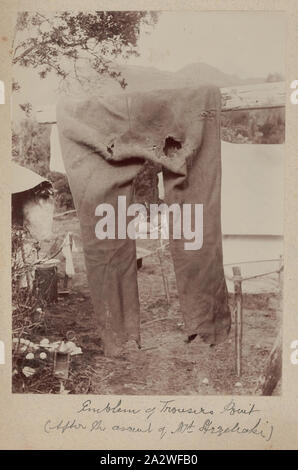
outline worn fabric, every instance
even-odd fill
[[[187,335],[198,334],[208,343],[219,343],[225,339],[230,329],[230,315],[222,261],[221,216],[220,198],[221,194],[220,118],[220,91],[215,87],[204,86],[197,89],[180,89],[116,95],[105,99],[93,96],[79,100],[64,99],[57,106],[57,121],[63,158],[72,193],[80,222],[89,285],[101,336],[104,342],[106,354],[129,338],[140,342],[140,322],[135,241],[130,239],[100,240],[95,237],[95,226],[98,220],[94,209],[103,202],[112,204],[117,209],[117,196],[126,196],[128,205],[132,197],[132,182],[146,159],[162,165],[165,190],[165,200],[167,204],[178,203],[204,204],[204,237],[202,249],[195,251],[184,251],[185,240],[169,240],[176,275],[177,285]]]

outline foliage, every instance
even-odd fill
[[[157,22],[158,12],[136,11],[116,11],[72,12],[65,11],[52,13],[28,12],[22,12],[17,15],[16,32],[13,45],[13,64],[36,70],[41,78],[46,78],[49,73],[54,72],[64,82],[71,78],[82,84],[86,78],[79,64],[81,59],[87,59],[92,69],[100,75],[106,75],[116,80],[123,88],[127,85],[125,79],[112,63],[118,57],[127,58],[132,55],[138,55],[137,44],[142,26],[148,31]],[[27,118],[13,128],[12,146],[13,150],[13,159],[22,165],[29,168],[52,181],[56,190],[56,199],[58,207],[65,210],[73,208],[72,198],[66,176],[55,173],[51,173],[49,169],[50,149],[49,137],[50,133],[49,126],[41,125],[30,119],[31,107],[30,103],[25,103],[20,106]],[[17,91],[21,88],[19,83],[13,80],[13,91]]]
[[[147,205],[154,203],[158,203],[158,192],[157,188],[158,180],[157,173],[162,170],[157,164],[154,164],[148,161],[143,166],[140,171],[137,175],[134,181],[134,198],[135,202]]]
[[[277,73],[269,73],[266,79],[266,82],[272,82],[270,83],[284,81],[284,78],[282,74],[275,72]]]
[[[55,191],[55,200],[57,209],[61,211],[65,211],[69,210],[74,209],[74,204],[69,185],[68,181],[67,176],[61,173],[55,172],[49,172],[49,178],[53,184]]]
[[[44,295],[40,295],[34,270],[36,259],[35,255],[38,243],[32,242],[28,233],[23,227],[13,226],[12,231],[12,359],[12,383],[13,391],[17,393],[64,393],[61,389],[61,381],[52,374],[55,362],[55,351],[62,351],[62,347],[70,353],[72,369],[67,384],[71,393],[79,393],[88,390],[90,382],[87,371],[79,371],[77,355],[82,353],[81,349],[74,343],[69,341],[60,333],[60,340],[51,342],[43,337],[49,333],[48,306]],[[55,330],[55,339],[58,334]],[[27,251],[30,245],[30,252]]]
[[[268,110],[245,111],[231,111],[222,113],[221,124],[221,138],[226,141],[236,143],[272,144],[280,144],[284,142],[285,138],[285,113],[283,109],[266,109]]]
[[[25,67],[30,67],[37,70],[41,78],[45,78],[50,72],[54,72],[63,80],[67,78],[74,78],[79,81],[83,78],[77,66],[80,59],[88,59],[91,67],[99,74],[105,74],[117,80],[123,88],[127,82],[115,68],[112,61],[118,57],[128,58],[132,55],[138,55],[137,48],[137,43],[142,25],[149,28],[156,23],[158,14],[154,12],[138,11],[96,11],[91,13],[64,11],[55,13],[25,12],[19,13],[16,25],[16,36],[13,48],[13,63]],[[14,88],[18,86],[14,81]],[[25,34],[29,31],[29,36]]]
[[[14,124],[12,130],[12,159],[22,166],[26,167],[46,178],[48,175],[49,169],[50,147],[50,127],[40,124],[36,121],[31,119],[24,119],[17,124]]]

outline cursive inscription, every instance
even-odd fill
[[[160,439],[169,439],[173,436],[179,435],[183,439],[188,437],[194,439],[200,436],[207,436],[217,439],[224,436],[236,434],[246,439],[255,438],[269,442],[274,432],[274,426],[263,414],[261,410],[256,407],[255,403],[249,402],[243,406],[243,399],[240,405],[235,399],[231,399],[219,408],[200,406],[187,406],[183,399],[155,400],[148,407],[137,406],[132,400],[119,398],[114,401],[94,400],[88,399],[82,402],[74,412],[74,416],[66,418],[62,417],[46,419],[43,430],[47,434],[58,433],[62,434],[76,432],[124,434],[148,436],[156,436]]]

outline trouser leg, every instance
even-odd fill
[[[68,169],[68,175],[79,219],[88,281],[91,296],[98,327],[98,333],[104,344],[104,351],[107,356],[117,354],[126,340],[132,339],[140,344],[140,314],[137,279],[136,250],[135,240],[118,238],[117,228],[118,214],[117,209],[119,196],[126,196],[127,207],[131,202],[132,194],[132,182],[142,165],[142,160],[138,163],[115,164],[108,162],[89,151],[73,144],[71,149],[72,155],[78,153],[80,157],[78,165]],[[110,204],[115,211],[115,239],[98,239],[95,230],[100,217],[95,215],[97,206],[104,203]]]
[[[174,264],[181,308],[183,313],[186,331],[188,335],[198,334],[208,343],[215,344],[225,340],[230,330],[231,318],[228,302],[228,294],[224,275],[222,251],[221,216],[221,161],[219,123],[219,109],[212,117],[204,120],[201,145],[187,162],[187,177],[184,181],[167,171],[164,171],[164,181],[167,204],[179,203],[182,211],[184,204],[192,204],[192,210],[195,204],[203,204],[203,244],[201,248],[189,251],[185,250],[185,238],[178,240],[170,238],[170,247]],[[207,105],[213,110],[217,105],[214,95],[210,95]],[[198,231],[201,227],[194,227],[194,210],[192,216],[192,228]],[[173,233],[172,222],[170,233]]]

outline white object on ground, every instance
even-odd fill
[[[28,360],[30,360],[34,359],[34,354],[32,353],[28,353],[25,358]]]
[[[34,369],[30,367],[24,367],[22,371],[25,376],[28,377],[29,377],[35,374],[35,369]]]

